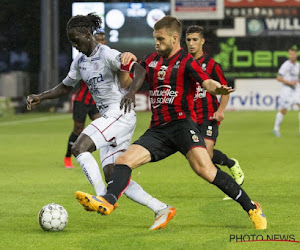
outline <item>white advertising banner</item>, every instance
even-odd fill
[[[231,94],[227,107],[227,109],[232,110],[277,110],[279,103],[279,96],[281,87],[281,83],[274,78],[270,79],[264,79],[255,78],[251,79],[235,79],[235,87],[236,91]]]

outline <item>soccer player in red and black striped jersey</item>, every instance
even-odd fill
[[[181,24],[175,17],[166,16],[155,23],[154,28],[155,48],[157,52],[145,57],[141,64],[147,70],[146,79],[149,85],[149,91],[151,103],[152,118],[150,128],[122,154],[116,159],[113,173],[108,183],[107,192],[104,196],[97,196],[92,202],[101,214],[108,215],[114,210],[114,205],[129,183],[132,170],[144,164],[161,160],[178,151],[186,157],[195,173],[214,185],[239,203],[248,214],[256,229],[266,229],[267,222],[259,204],[253,202],[242,188],[227,174],[214,166],[205,147],[205,143],[196,125],[196,115],[193,106],[193,100],[195,93],[195,81],[199,82],[204,88],[212,94],[228,94],[233,91],[230,87],[222,85],[218,82],[210,79],[195,59],[180,47],[180,38],[182,31]],[[131,104],[134,103],[134,95],[142,84],[132,84],[128,92],[122,99],[120,107],[126,111],[130,111]]]
[[[91,95],[85,82],[81,80],[79,88],[76,93],[73,99],[73,115],[74,125],[73,130],[70,136],[68,141],[67,150],[64,160],[64,164],[65,168],[73,168],[73,166],[71,158],[72,154],[71,149],[74,143],[84,128],[85,124],[86,116],[89,115],[90,119],[94,120],[100,117],[100,115],[95,103]],[[105,33],[103,29],[95,29],[94,36],[97,42],[102,44],[106,44]]]
[[[230,95],[222,95],[219,102],[216,96],[211,94],[201,87],[199,83],[197,83],[196,92],[194,100],[194,108],[197,115],[197,121],[198,127],[205,142],[209,154],[214,164],[225,165],[229,168],[234,178],[239,185],[242,185],[244,178],[244,174],[237,160],[228,158],[227,155],[218,150],[214,149],[215,142],[218,136],[218,127],[220,123],[224,118],[224,112]],[[204,71],[213,79],[219,82],[223,85],[227,85],[227,81],[219,64],[211,57],[203,51],[203,46],[205,42],[204,33],[204,28],[200,26],[194,25],[188,27],[186,31],[186,37],[185,39],[188,51],[199,63]],[[231,199],[227,196],[224,196],[224,200]]]

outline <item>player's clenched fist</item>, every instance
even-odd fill
[[[27,105],[27,110],[31,110],[31,108],[32,106],[37,105],[41,102],[41,97],[40,99],[39,95],[32,94],[28,96],[27,97],[26,101]]]

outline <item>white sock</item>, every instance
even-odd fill
[[[155,198],[151,196],[151,195],[144,191],[142,187],[137,183],[135,181],[131,180],[128,186],[124,192],[125,195],[132,200],[142,205],[146,206],[152,210],[156,213],[158,211],[167,207],[167,204],[163,203]]]
[[[275,131],[279,131],[280,129],[280,125],[283,119],[284,115],[280,112],[279,111],[276,115],[275,121],[274,128]]]
[[[94,188],[97,196],[106,194],[106,187],[104,183],[100,172],[99,167],[96,161],[92,155],[92,154],[88,152],[86,152],[79,154],[76,158],[76,159],[82,168],[82,170],[85,175],[89,181],[90,183]]]

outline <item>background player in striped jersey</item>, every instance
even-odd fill
[[[100,115],[95,102],[92,97],[85,82],[81,79],[79,89],[77,90],[73,99],[73,115],[74,125],[73,130],[69,138],[67,147],[67,151],[64,160],[64,166],[67,168],[73,168],[71,157],[72,154],[71,149],[77,138],[84,128],[85,124],[86,116],[89,115],[90,119],[94,120],[100,117]],[[105,33],[103,29],[96,29],[94,33],[94,38],[95,36],[96,41],[102,44],[106,44]]]
[[[218,136],[218,127],[220,123],[224,118],[224,112],[229,99],[229,95],[222,95],[219,102],[216,96],[212,95],[204,89],[197,83],[194,106],[197,117],[197,121],[198,127],[205,142],[207,150],[214,164],[225,165],[229,168],[236,182],[240,185],[242,185],[244,178],[244,174],[237,160],[232,158],[228,158],[227,155],[218,150],[214,149],[215,144]],[[203,70],[213,79],[219,82],[223,85],[227,85],[227,81],[219,64],[211,57],[203,51],[203,46],[205,42],[203,27],[195,25],[187,27],[185,41],[189,52],[200,64]],[[231,199],[226,194],[224,200]]]
[[[284,62],[279,69],[278,73],[277,80],[281,82],[282,84],[279,100],[279,110],[276,115],[273,133],[277,137],[281,136],[280,130],[280,126],[284,117],[288,110],[292,105],[297,104],[300,110],[300,96],[299,75],[300,71],[299,64],[297,61],[298,54],[296,44],[288,50],[289,59]],[[299,137],[300,135],[300,112],[299,113]]]
[[[62,95],[69,94],[74,86],[82,79],[87,85],[92,96],[95,101],[101,117],[91,122],[82,132],[72,147],[72,152],[90,183],[95,189],[96,195],[105,194],[106,190],[98,165],[91,152],[100,149],[101,160],[104,167],[108,164],[113,164],[116,157],[128,148],[130,144],[131,138],[135,128],[136,122],[136,116],[134,110],[126,113],[120,107],[120,102],[127,91],[121,88],[121,81],[125,87],[128,84],[142,84],[145,76],[145,70],[138,64],[132,61],[127,67],[121,63],[121,53],[104,45],[98,43],[93,35],[93,31],[97,28],[101,28],[102,19],[98,16],[91,13],[86,16],[78,15],[73,17],[68,21],[67,28],[67,34],[72,46],[79,50],[78,56],[73,60],[67,77],[59,84],[55,87],[49,90],[36,95],[32,94],[27,97],[27,107],[29,111],[32,106],[39,104],[42,100],[56,98]],[[154,230],[165,227],[170,219],[175,215],[176,209],[163,203],[145,192],[139,184],[131,180],[126,190],[122,190],[126,196],[134,201],[151,209],[155,214],[155,220],[150,229]],[[83,205],[86,211],[96,211],[88,206]],[[129,76],[129,70],[133,75],[133,80]],[[77,196],[79,202],[83,201]],[[104,171],[106,178],[108,173]]]
[[[262,230],[267,228],[267,221],[259,204],[252,201],[244,190],[227,174],[214,166],[207,152],[204,141],[196,125],[196,116],[193,105],[195,92],[195,81],[199,82],[204,88],[212,94],[228,94],[233,91],[230,87],[222,85],[214,80],[209,79],[208,75],[204,72],[198,62],[189,54],[180,47],[180,39],[182,31],[181,24],[175,17],[166,16],[155,23],[153,35],[155,39],[155,48],[157,52],[144,57],[141,64],[146,70],[146,81],[148,82],[152,116],[150,128],[121,155],[116,160],[114,170],[107,187],[107,193],[103,196],[91,197],[86,202],[104,215],[110,214],[115,208],[115,204],[130,180],[132,170],[151,161],[155,162],[165,158],[178,151],[186,157],[195,173],[224,192],[239,203],[248,214],[256,229]],[[125,106],[125,113],[135,100],[134,95],[141,85],[136,82],[131,84],[128,93],[122,98],[121,107]],[[83,193],[78,190],[77,194]]]

